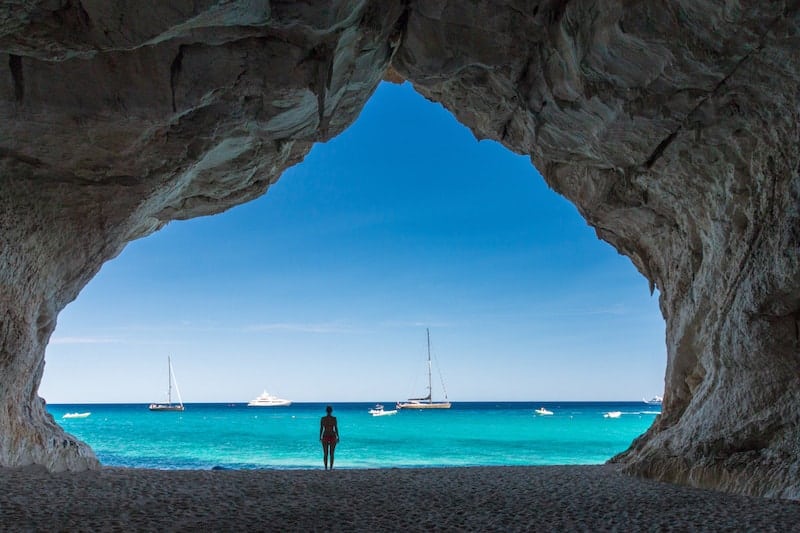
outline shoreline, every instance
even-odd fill
[[[209,531],[249,530],[270,531],[421,531],[440,530],[563,531],[580,530],[603,531],[797,531],[800,526],[800,502],[740,496],[630,477],[620,473],[616,465],[413,468],[309,470],[149,470],[106,466],[97,471],[49,473],[42,467],[0,468],[0,525],[11,530],[143,530],[182,531],[202,529]]]

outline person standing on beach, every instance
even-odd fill
[[[323,457],[325,469],[328,470],[328,458],[330,455],[330,469],[333,469],[334,461],[334,452],[336,445],[339,441],[339,437],[338,426],[336,417],[332,416],[332,408],[330,405],[326,407],[326,416],[322,417],[320,421],[320,439],[323,449]]]

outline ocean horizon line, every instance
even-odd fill
[[[644,399],[626,400],[454,400],[450,399],[451,404],[539,404],[641,404],[650,405]],[[292,401],[291,405],[324,405],[328,404],[349,405],[374,404],[376,403],[389,404],[404,400],[355,400],[339,401],[335,400],[315,401]],[[84,401],[80,402],[46,402],[48,406],[79,405],[150,405],[153,401]],[[221,406],[236,405],[246,405],[251,400],[232,400],[228,401],[200,401],[182,402],[183,406],[200,405],[217,405]],[[274,406],[275,408],[288,406]]]

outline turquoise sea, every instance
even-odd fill
[[[401,410],[396,415],[373,417],[368,412],[374,403],[333,403],[334,415],[338,418],[341,440],[336,449],[336,467],[347,468],[585,464],[599,464],[627,448],[632,440],[649,428],[661,408],[637,402],[455,402],[450,410]],[[320,468],[322,464],[321,446],[318,439],[320,417],[324,415],[324,403],[296,403],[288,407],[257,408],[239,404],[187,404],[184,412],[150,412],[145,404],[48,404],[48,410],[65,430],[91,445],[103,465],[158,469],[263,468],[294,469]],[[62,418],[64,413],[91,412],[87,418]],[[537,416],[533,410],[543,406],[554,413],[550,416]],[[609,411],[621,411],[619,418],[603,417]],[[383,403],[389,410],[395,403],[388,401]]]

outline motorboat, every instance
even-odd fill
[[[554,415],[553,411],[551,411],[543,407],[539,407],[541,408],[535,409],[534,413],[541,416]]]
[[[248,407],[271,407],[290,406],[292,402],[289,400],[280,398],[265,391],[256,398],[247,404]]]
[[[650,405],[661,405],[663,401],[663,397],[657,395],[648,400],[643,398],[643,402]]]
[[[91,412],[75,412],[73,413],[65,413],[62,417],[62,418],[67,419],[88,418],[86,417],[90,416]]]
[[[605,418],[618,418],[623,414],[619,411],[611,411],[606,413],[602,416]]]
[[[382,416],[393,415],[398,412],[396,409],[392,410],[385,410],[383,404],[376,404],[373,408],[368,411],[372,416]]]

